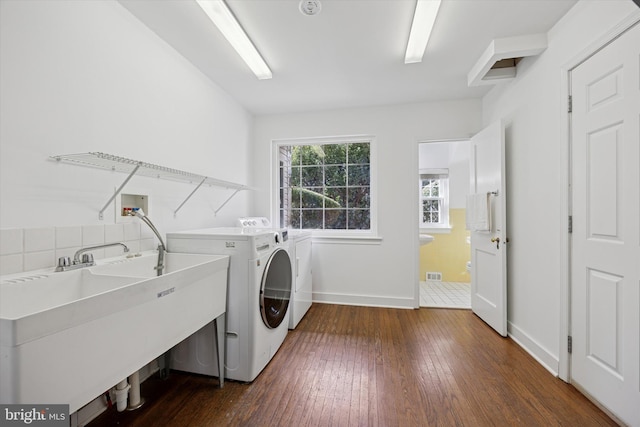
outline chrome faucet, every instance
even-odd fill
[[[56,272],[72,270],[85,267],[94,266],[95,264],[93,254],[85,253],[94,250],[114,246],[122,246],[125,253],[129,252],[129,248],[124,244],[119,242],[111,243],[83,248],[79,249],[74,255],[73,260],[68,257],[60,257],[58,260],[58,265],[55,270]],[[79,258],[81,254],[83,258]]]
[[[142,209],[138,208],[134,208],[132,215],[137,217],[149,226],[149,227],[156,236],[160,242],[158,246],[158,259],[156,267],[154,267],[157,272],[157,275],[160,276],[163,274],[164,267],[164,260],[165,252],[167,252],[166,246],[159,232],[145,213]]]

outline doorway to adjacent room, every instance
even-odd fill
[[[420,307],[457,308],[470,308],[470,279],[469,268],[470,256],[469,233],[466,229],[465,218],[465,206],[469,185],[469,140],[449,140],[441,141],[420,142],[418,150],[419,154],[418,165],[419,171],[418,214],[420,238],[419,253],[419,271]]]

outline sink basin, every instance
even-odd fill
[[[157,264],[157,254],[153,256],[145,256],[121,259],[105,263],[91,268],[91,272],[95,274],[126,276],[130,276],[140,278],[150,278],[157,277],[157,272],[155,268]],[[175,253],[165,253],[163,274],[169,274],[189,268],[199,263],[205,263],[211,260],[211,255]]]
[[[426,245],[430,243],[434,240],[434,237],[432,235],[426,234],[422,234],[422,232],[419,236],[420,247]]]
[[[41,271],[3,277],[0,286],[0,404],[41,402],[69,404],[72,413],[219,316],[226,311],[226,287],[229,258],[223,255],[167,254],[165,274],[156,277],[157,252],[152,251],[139,257],[102,260],[98,266],[63,272]]]
[[[1,288],[2,296],[0,300],[0,314],[3,319],[12,320],[24,319],[37,313],[82,300],[91,296],[119,288],[140,280],[136,277],[111,277],[93,274],[89,269],[82,269],[62,273],[38,274],[4,281]],[[2,343],[6,337],[3,333],[2,338]]]

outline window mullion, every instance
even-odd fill
[[[323,157],[322,162],[322,186],[321,186],[323,198],[322,196],[322,228],[326,230],[326,198],[327,194],[326,187],[326,169],[325,160]]]

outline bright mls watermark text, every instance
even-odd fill
[[[0,427],[19,426],[56,427],[69,426],[69,405],[63,404],[47,405],[2,404],[0,407]]]

